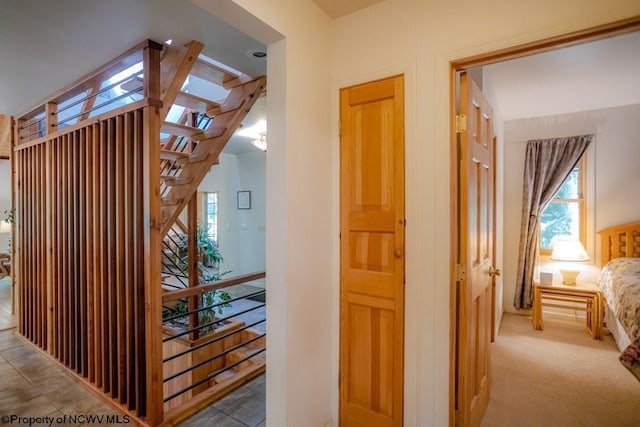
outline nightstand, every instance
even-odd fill
[[[586,328],[592,338],[600,340],[603,326],[603,300],[602,293],[596,285],[592,284],[562,285],[541,285],[534,282],[533,317],[533,325],[536,330],[543,330],[543,326],[542,307],[552,307],[586,312]]]

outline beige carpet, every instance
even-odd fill
[[[592,340],[585,330],[583,320],[560,316],[544,315],[545,331],[534,331],[530,317],[505,313],[498,338],[492,346],[491,366],[492,372],[491,399],[483,421],[482,426],[563,426],[605,426],[609,427],[640,426],[640,382],[623,367],[618,360],[619,352],[611,336],[607,335],[601,340]]]

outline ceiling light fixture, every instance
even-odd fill
[[[245,127],[237,131],[237,135],[254,139],[259,139],[263,134],[266,135],[267,129],[267,125],[266,120],[260,118],[253,126]]]
[[[259,59],[266,59],[267,55],[268,54],[264,51],[260,50],[250,50],[246,52],[248,56],[251,57]]]
[[[257,148],[261,150],[266,152],[267,148],[267,146],[266,133],[262,133],[259,138],[260,139],[255,139],[251,141],[251,144],[255,146]]]

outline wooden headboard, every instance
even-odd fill
[[[604,265],[613,258],[626,257],[640,258],[640,222],[637,222],[613,227],[598,231],[598,233],[601,237],[601,264]]]

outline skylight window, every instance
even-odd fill
[[[203,60],[203,61],[213,65],[226,71],[237,76],[243,75],[243,73],[227,65],[213,59],[203,54],[199,54],[199,59]]]
[[[143,69],[143,62],[139,62],[135,64],[109,78],[104,84],[105,87],[121,82],[124,83],[129,80],[128,78],[136,74],[139,74]],[[119,84],[112,89],[112,90],[115,95],[118,96],[122,95],[127,92],[125,89],[122,89],[122,84]]]

